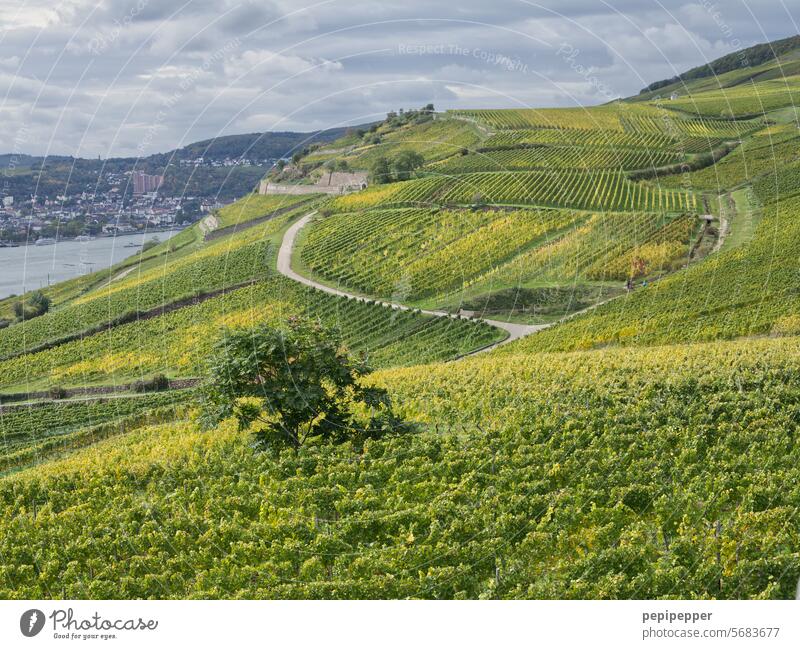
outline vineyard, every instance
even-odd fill
[[[553,130],[558,134],[546,134],[542,137],[567,137],[601,145],[604,139],[606,147],[611,144],[630,145],[647,148],[666,148],[685,138],[733,139],[745,136],[763,127],[765,123],[762,118],[735,120],[688,117],[672,110],[666,110],[659,104],[652,105],[617,103],[599,107],[563,109],[515,109],[505,110],[449,111],[455,116],[480,122],[500,131],[489,138],[487,146],[507,141],[506,137],[514,138],[514,132],[530,133],[530,129]],[[684,107],[680,101],[673,101],[668,104],[669,109]],[[588,131],[583,136],[575,131]]]
[[[783,78],[744,84],[728,88],[680,98],[669,103],[670,107],[708,117],[743,117],[763,114],[767,112],[786,107],[793,107],[800,103],[800,75]]]
[[[654,100],[655,91],[594,107],[399,111],[332,142],[300,151],[285,170],[310,177],[324,169],[371,170],[368,189],[334,197],[249,195],[175,237],[109,269],[45,289],[53,304],[45,314],[17,321],[11,299],[0,303],[0,394],[0,489],[0,598],[485,598],[764,598],[793,598],[800,573],[800,445],[800,138],[793,103],[800,100],[799,77],[779,79],[739,68],[714,79],[691,80],[675,98]],[[195,388],[223,331],[266,324],[283,327],[301,317],[338,330],[348,351],[375,369],[359,381],[386,388],[396,414],[373,438],[335,442],[313,435],[296,448],[257,445],[260,431],[229,419],[207,427]],[[402,181],[381,184],[378,161],[410,150],[420,154]],[[305,363],[282,349],[288,368]],[[371,417],[376,406],[368,402],[356,416]],[[272,367],[252,380],[259,390]],[[243,410],[254,404],[229,399]]]
[[[656,111],[647,107],[623,106],[619,104],[609,106],[589,108],[543,109],[476,110],[452,110],[447,113],[458,118],[474,120],[495,129],[524,129],[535,128],[605,130],[624,130],[620,118],[620,112],[629,110],[648,114]]]
[[[759,118],[742,120],[686,119],[668,111],[664,111],[658,116],[652,116],[640,115],[621,118],[624,127],[627,132],[646,134],[666,134],[676,138],[679,142],[683,139],[708,139],[712,140],[737,139],[744,137],[766,126],[764,120]]]
[[[349,211],[382,206],[386,207],[409,205],[467,205],[477,202],[504,205],[533,205],[545,207],[563,207],[592,210],[601,209],[620,211],[696,211],[698,206],[697,197],[690,192],[631,182],[624,174],[614,170],[596,171],[550,169],[525,172],[494,172],[470,173],[453,176],[438,176],[370,188],[365,191],[337,198],[328,205],[330,210]]]
[[[90,444],[113,433],[113,423],[120,423],[134,415],[140,415],[169,405],[183,403],[191,396],[185,391],[177,390],[171,392],[125,397],[116,396],[97,399],[54,402],[35,402],[24,405],[8,405],[0,407],[0,472],[16,469],[48,457],[60,451],[73,449],[77,446]]]
[[[677,270],[686,263],[690,249],[690,242],[698,227],[696,219],[686,214],[671,219],[665,216],[645,213],[637,214],[604,213],[592,215],[575,228],[494,268],[475,279],[473,283],[486,283],[503,286],[527,285],[534,281],[567,283],[579,280],[618,281]]]
[[[400,294],[405,299],[416,299],[460,287],[480,273],[538,241],[543,240],[585,218],[575,213],[556,211],[442,211],[408,208],[404,209],[340,214],[324,219],[311,229],[301,253],[301,259],[309,268],[333,281],[373,294],[385,296]]]
[[[544,331],[517,344],[516,349],[530,351],[559,351],[619,345],[629,346],[730,339],[742,336],[800,334],[800,324],[796,315],[800,310],[800,300],[796,288],[797,260],[800,256],[800,198],[794,196],[766,206],[753,239],[744,247],[724,251],[681,273],[661,280],[646,289],[638,290],[623,300],[604,305],[585,317],[568,322],[555,329]]]
[[[690,237],[697,229],[697,218],[685,215],[675,218],[654,214],[590,214],[560,210],[518,211],[456,211],[406,208],[337,214],[317,222],[310,230],[300,255],[305,266],[330,281],[370,294],[414,301],[483,283],[513,286],[535,280],[573,282],[577,279],[607,281],[623,281],[629,277],[674,269],[675,265],[685,262]]]
[[[242,225],[252,220],[265,217],[276,211],[283,211],[309,200],[309,195],[261,195],[252,193],[239,200],[218,210],[214,215],[217,221],[217,229],[238,225]]]
[[[245,327],[264,321],[277,324],[289,317],[304,314],[339,328],[354,353],[365,353],[375,367],[449,359],[494,342],[503,336],[493,326],[464,320],[432,317],[333,296],[304,287],[280,277],[272,277],[255,284],[155,317],[122,325],[18,359],[0,360],[0,388],[7,390],[22,384],[59,385],[67,386],[126,381],[157,373],[173,376],[196,376],[215,339],[224,327]]]
[[[790,138],[783,135],[774,138],[770,135],[752,138],[731,152],[713,165],[692,173],[658,178],[662,187],[683,187],[690,186],[699,190],[719,191],[753,181],[765,175],[773,175],[784,166],[800,159],[798,148],[800,140],[795,129]]]
[[[216,598],[791,598],[799,571],[797,526],[784,524],[795,515],[799,479],[796,410],[800,361],[796,341],[773,340],[563,355],[483,357],[453,365],[436,365],[383,372],[373,379],[387,386],[407,413],[428,424],[430,431],[370,443],[361,455],[344,446],[321,445],[275,455],[254,452],[232,421],[208,435],[187,421],[144,427],[0,483],[0,596],[7,598]]]
[[[765,174],[759,177],[753,184],[753,190],[758,198],[765,203],[772,202],[778,200],[790,198],[800,194],[800,160],[779,167],[774,174]]]
[[[382,137],[380,143],[354,149],[343,158],[354,168],[368,168],[379,157],[394,157],[403,151],[413,151],[419,153],[427,161],[439,160],[453,155],[464,149],[472,150],[482,138],[477,129],[465,122],[454,120],[440,119],[412,127],[406,127],[389,133]]]
[[[680,162],[683,158],[680,154],[667,151],[630,150],[555,146],[538,146],[536,147],[496,151],[452,157],[442,162],[427,165],[426,170],[436,174],[459,174],[480,171],[513,171],[542,168],[547,169],[574,168],[581,169],[617,169],[630,170],[660,167]]]
[[[645,151],[676,150],[677,146],[676,140],[669,135],[658,132],[643,133],[595,129],[555,129],[541,128],[537,129],[503,130],[496,132],[482,142],[481,150],[489,150],[538,145],[553,145],[589,148],[595,147],[619,149],[634,149]]]
[[[66,305],[56,308],[44,315],[0,330],[0,359],[11,355],[90,330],[103,324],[134,319],[154,309],[179,302],[188,302],[216,292],[227,287],[236,286],[268,276],[278,234],[297,213],[291,211],[256,227],[240,231],[234,236],[224,237],[207,244],[199,243],[169,254],[167,263],[158,257],[143,261],[134,267],[135,271],[73,299]],[[303,213],[306,208],[297,208]],[[256,214],[264,214],[260,209]]]

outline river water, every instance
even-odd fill
[[[111,237],[101,237],[88,241],[64,241],[51,245],[37,246],[33,245],[25,246],[0,248],[0,298],[37,289],[87,273],[107,268],[141,251],[141,247],[126,247],[129,243],[139,246],[156,235],[163,242],[178,233],[174,231],[141,233]]]

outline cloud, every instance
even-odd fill
[[[799,31],[787,9],[766,0],[738,0],[718,5],[682,0],[507,0],[461,0],[457,4],[416,0],[373,2],[363,0],[197,0],[62,0],[56,5],[46,0],[28,0],[24,5],[0,7],[0,152],[14,149],[16,132],[26,133],[25,152],[94,156],[134,155],[159,114],[157,136],[146,141],[147,152],[164,151],[189,142],[225,134],[273,129],[305,131],[378,119],[389,110],[434,102],[439,109],[475,106],[564,106],[608,101],[607,93],[627,97],[654,80],[668,77],[736,49]]]

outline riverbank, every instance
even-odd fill
[[[62,240],[50,245],[27,245],[0,248],[0,299],[13,295],[17,295],[109,267],[135,254],[139,254],[144,243],[156,235],[162,241],[168,240],[181,230],[173,229],[104,236],[88,240]]]
[[[112,239],[120,237],[140,235],[149,236],[156,236],[162,233],[167,232],[176,233],[190,226],[177,226],[173,228],[165,228],[149,229],[146,231],[128,232],[112,234],[101,234],[95,235],[87,239],[82,238],[82,236],[71,238],[60,238],[52,243],[38,245],[53,245],[63,243],[74,242],[81,243],[98,239]],[[36,246],[38,239],[33,241],[17,242],[8,242],[0,241],[0,249],[7,248],[14,248],[30,246]]]

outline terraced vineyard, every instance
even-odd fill
[[[499,210],[457,211],[406,208],[337,214],[320,221],[310,229],[300,255],[305,266],[328,280],[369,294],[413,301],[484,283],[512,286],[536,280],[571,282],[580,277],[586,280],[623,281],[629,277],[673,269],[687,259],[690,238],[698,228],[697,219],[687,215],[671,218],[654,214],[590,214],[564,210],[508,211]]]
[[[632,182],[622,173],[612,170],[589,172],[577,169],[567,170],[554,169],[525,172],[496,172],[468,173],[452,177],[438,176],[371,188],[365,191],[337,198],[329,204],[329,210],[348,211],[382,206],[425,205],[467,205],[479,202],[504,205],[533,205],[545,207],[567,207],[591,210],[596,209],[642,211],[685,211],[698,209],[697,197],[690,192],[651,186]]]
[[[478,171],[513,171],[533,169],[615,169],[632,170],[666,166],[680,162],[683,158],[679,153],[665,151],[631,150],[554,146],[542,146],[538,147],[496,151],[452,157],[441,162],[428,165],[424,170],[437,174],[460,174]]]
[[[454,365],[432,365],[384,372],[373,378],[388,388],[407,414],[428,425],[431,431],[373,442],[360,454],[345,446],[322,444],[279,455],[255,452],[232,421],[209,434],[184,421],[145,427],[0,483],[0,537],[5,560],[0,567],[0,597],[44,598],[54,595],[73,598],[146,597],[347,598],[792,598],[800,568],[798,527],[784,524],[794,516],[800,479],[796,414],[800,362],[797,341],[767,340],[650,349],[533,356],[480,357]]]
[[[756,83],[747,83],[732,87],[679,98],[669,103],[671,107],[700,115],[716,117],[742,117],[762,114],[780,108],[797,106],[800,102],[800,76],[793,76]]]
[[[278,323],[289,317],[304,314],[341,329],[344,338],[355,353],[366,353],[375,367],[450,359],[501,339],[503,334],[489,325],[462,320],[436,318],[331,296],[278,277],[272,277],[250,286],[156,317],[115,327],[94,335],[25,356],[23,361],[12,359],[0,362],[0,389],[8,389],[23,384],[31,386],[33,376],[39,385],[55,384],[69,386],[123,381],[157,373],[165,373],[172,376],[196,376],[215,339],[223,328],[250,326],[263,321]]]
[[[0,358],[20,353],[63,338],[86,332],[105,324],[147,317],[153,309],[200,299],[228,287],[233,287],[268,276],[271,272],[277,235],[298,212],[290,211],[271,221],[231,237],[225,237],[208,244],[199,244],[168,256],[168,264],[157,258],[150,263],[141,263],[129,273],[99,287],[40,317],[0,330]],[[264,204],[257,210],[250,213],[264,215]],[[270,205],[280,204],[271,200]],[[306,208],[299,207],[303,214]]]
[[[34,402],[26,404],[0,406],[0,473],[46,459],[54,454],[88,445],[124,430],[120,425],[134,415],[142,416],[155,410],[185,402],[190,396],[186,391],[177,390],[169,392],[137,396],[116,396],[97,399],[84,399],[50,402]],[[145,415],[139,422],[147,420]],[[167,420],[171,411],[167,410]]]
[[[692,96],[654,102],[653,93],[596,107],[564,109],[417,111],[410,118],[398,113],[293,161],[291,171],[370,167],[379,157],[414,150],[425,158],[412,180],[382,184],[331,200],[252,196],[218,213],[218,240],[191,227],[169,243],[102,273],[47,290],[55,298],[51,313],[0,330],[0,393],[115,386],[161,374],[174,378],[198,378],[221,331],[304,317],[339,329],[348,348],[378,369],[361,381],[387,389],[399,418],[414,423],[362,444],[309,439],[296,450],[256,447],[255,428],[239,429],[233,418],[201,431],[193,399],[181,391],[0,405],[0,597],[36,598],[792,598],[800,575],[800,445],[800,287],[800,156],[795,100],[798,78],[777,79],[778,63],[720,74],[731,87],[706,93],[719,79],[688,81]],[[293,281],[302,278],[371,297],[349,300]],[[493,317],[505,331],[475,319],[446,317],[458,309]],[[429,309],[428,313],[380,306],[373,298]],[[502,340],[511,341],[482,355],[470,355]]]
[[[624,300],[604,305],[591,314],[567,323],[551,331],[545,331],[518,344],[522,349],[558,351],[604,347],[611,344],[624,346],[719,340],[743,336],[800,334],[800,299],[795,288],[797,260],[800,255],[800,199],[796,196],[768,204],[752,240],[744,247],[725,251],[681,273],[664,279],[644,290],[636,291]]]
[[[587,148],[595,147],[621,149],[636,149],[645,151],[676,150],[676,142],[674,138],[661,132],[628,132],[616,130],[565,128],[540,128],[534,129],[501,130],[493,134],[483,141],[481,147],[484,151],[497,149],[536,145],[549,145],[572,146]]]

